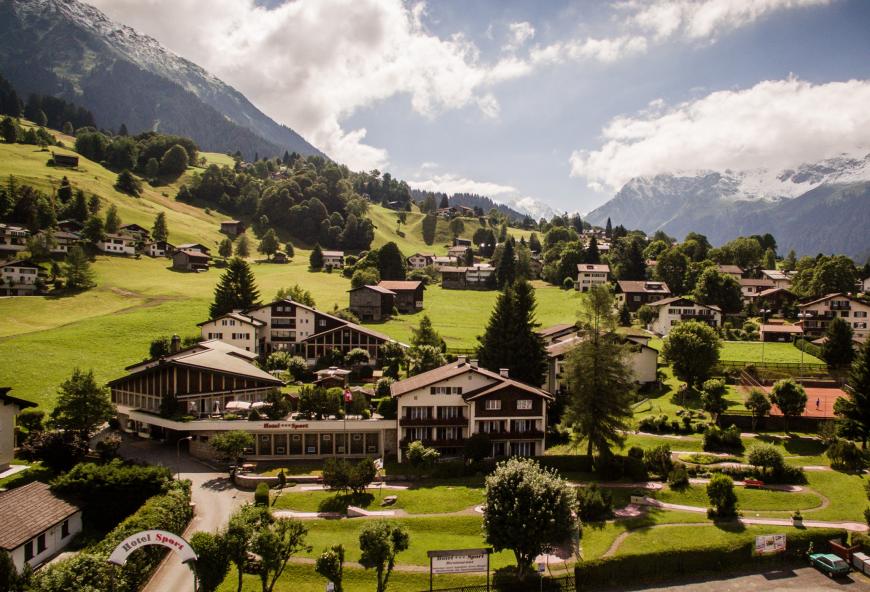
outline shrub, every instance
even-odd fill
[[[612,516],[613,508],[612,496],[609,491],[602,490],[594,483],[586,487],[577,488],[578,514],[583,523],[594,522],[598,522],[606,520]]]
[[[257,486],[255,490],[254,497],[254,501],[255,505],[268,507],[270,502],[269,497],[269,489],[268,485],[264,482],[260,482]]]
[[[736,451],[743,450],[743,444],[740,435],[740,430],[734,425],[724,429],[711,425],[705,430],[703,440],[703,449],[706,451]]]

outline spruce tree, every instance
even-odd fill
[[[513,240],[508,240],[505,244],[496,272],[496,283],[498,288],[502,290],[511,285],[516,278],[516,263],[515,252],[513,244]]]
[[[850,396],[837,399],[834,408],[835,413],[845,421],[850,432],[856,437],[862,441],[862,447],[866,449],[868,437],[870,437],[870,340],[866,340],[860,348],[850,368],[846,389]]]
[[[315,244],[315,245],[310,255],[309,261],[309,265],[311,270],[318,271],[322,269],[324,264],[323,252],[319,244]]]
[[[152,238],[156,241],[164,241],[168,240],[169,233],[168,230],[165,213],[161,212],[157,214],[152,230]]]
[[[215,290],[215,298],[209,310],[212,319],[237,309],[248,309],[259,302],[259,293],[255,283],[254,276],[248,264],[242,258],[236,257],[231,259],[226,270],[222,275]]]

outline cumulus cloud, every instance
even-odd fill
[[[866,154],[870,149],[870,80],[854,80],[816,85],[791,77],[785,80],[765,81],[747,89],[714,92],[702,98],[680,104],[668,109],[659,102],[637,116],[620,116],[610,121],[602,131],[603,144],[598,150],[573,152],[570,159],[572,177],[585,177],[591,188],[599,189],[605,186],[616,190],[632,177],[671,172],[687,172],[699,170],[752,170],[761,167],[780,169],[817,161],[843,153]]]
[[[492,197],[516,193],[518,189],[514,187],[486,181],[479,181],[448,173],[449,174],[437,175],[424,179],[408,181],[409,187],[424,191],[441,192],[449,194],[458,193],[472,193]]]

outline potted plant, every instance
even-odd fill
[[[802,526],[802,522],[803,520],[801,512],[798,510],[794,512],[792,516],[793,524],[796,527],[800,527]]]

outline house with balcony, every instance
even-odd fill
[[[847,322],[852,329],[856,341],[864,342],[870,335],[870,302],[859,299],[850,294],[838,293],[832,293],[810,302],[798,305],[800,312],[804,315],[801,322],[805,335],[812,340],[824,336],[831,321],[838,317]]]
[[[27,240],[31,233],[25,228],[14,225],[0,223],[0,256],[8,256],[13,255],[27,248]]]
[[[577,264],[578,274],[577,281],[574,288],[581,292],[587,292],[595,285],[603,285],[607,284],[609,280],[610,268],[608,264]]]
[[[616,298],[617,307],[621,308],[624,304],[630,312],[635,312],[643,305],[669,297],[671,294],[670,290],[665,282],[655,281],[624,281],[617,281]]]
[[[399,462],[403,459],[404,451],[411,442],[418,441],[435,448],[445,457],[461,456],[465,440],[477,434],[486,434],[490,443],[490,455],[495,458],[509,456],[533,456],[543,454],[548,406],[553,399],[551,394],[539,388],[511,379],[506,368],[497,373],[480,367],[476,361],[460,357],[457,361],[391,384],[391,396],[397,399],[398,434],[397,447]]]
[[[647,304],[656,312],[656,316],[648,328],[655,333],[664,336],[668,335],[672,327],[684,321],[693,320],[705,323],[713,327],[721,327],[723,316],[721,309],[715,305],[699,304],[685,297],[671,297]]]
[[[380,285],[365,285],[349,290],[349,310],[361,320],[379,322],[385,320],[391,316],[396,303],[397,293],[384,287]]]
[[[40,265],[30,260],[14,260],[0,264],[0,295],[13,296],[25,296],[34,295],[39,291],[39,287],[44,279],[44,273]]]
[[[423,310],[425,285],[422,281],[414,280],[394,281],[384,280],[379,282],[378,287],[393,292],[395,296],[395,306],[401,314],[410,314]]]

